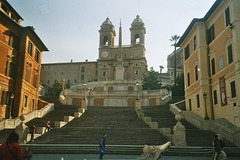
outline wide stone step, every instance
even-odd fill
[[[63,153],[70,154],[98,154],[99,152],[99,145],[97,144],[36,144],[29,144],[25,145],[21,145],[21,148],[24,150],[26,146],[30,147],[33,153],[38,154],[65,154]],[[165,155],[174,156],[178,156],[205,157],[211,157],[212,153],[212,147],[186,147],[170,146],[164,154]],[[143,145],[106,145],[106,149],[108,154],[112,154],[139,155],[139,156],[143,153],[141,149],[145,146]],[[229,157],[232,156],[240,156],[240,152],[239,148],[227,147],[226,146],[225,151]]]

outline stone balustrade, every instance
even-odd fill
[[[180,114],[182,117],[182,118],[186,120],[195,126],[201,129],[202,130],[209,130],[215,133],[219,134],[225,139],[226,139],[239,147],[240,147],[240,128],[232,124],[225,119],[211,120],[205,120],[199,116],[189,111],[183,111],[176,105],[183,105],[181,104],[186,102],[185,101],[181,101],[183,102],[175,104],[170,104],[170,111],[176,115],[176,114]]]
[[[37,110],[30,112],[26,114],[25,113],[25,118],[24,123],[25,123],[35,118],[40,118],[42,117],[51,111],[54,110],[54,105],[53,103],[49,103],[48,105],[39,110]],[[7,129],[13,129],[21,123],[21,121],[19,117],[17,117],[13,119],[4,119],[0,121],[0,130]]]

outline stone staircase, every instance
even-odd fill
[[[162,144],[168,141],[165,137],[155,130],[150,129],[143,121],[138,118],[133,107],[88,107],[88,109],[80,118],[76,118],[63,127],[59,129],[55,129],[36,139],[34,144],[98,144],[101,137],[103,133],[107,133],[107,138],[106,143],[109,145],[142,145],[146,144],[151,145],[157,145]]]
[[[61,105],[62,104],[59,99],[59,96],[40,96],[39,98],[45,101],[50,103],[54,103],[56,105]]]
[[[149,117],[151,117],[151,121],[154,122],[158,122],[158,128],[171,128],[171,131],[176,124],[175,115],[170,111],[169,110],[169,104],[165,104],[167,105],[155,106],[150,106],[142,107],[142,110],[144,114],[144,116]],[[201,130],[196,127],[187,121],[183,119],[181,122],[185,127],[186,129],[186,137],[187,145],[190,146],[212,146],[212,138],[214,134],[213,132],[206,130]],[[235,146],[233,144],[227,141],[226,142],[226,146],[229,147]]]

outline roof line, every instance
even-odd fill
[[[195,24],[195,23],[200,22],[205,22],[211,15],[216,9],[223,0],[216,0],[209,10],[208,11],[203,18],[194,18],[189,25],[181,37],[177,44],[178,48],[179,47],[189,33]]]

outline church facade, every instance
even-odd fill
[[[119,79],[119,77],[116,77],[117,73],[117,69],[119,72],[119,62],[121,65],[121,69],[120,69],[123,74],[122,80],[127,80],[142,81],[143,74],[146,69],[147,71],[147,63],[145,55],[145,37],[146,31],[145,26],[143,22],[138,15],[133,21],[131,25],[130,31],[131,37],[131,44],[127,45],[122,45],[122,36],[119,35],[119,44],[117,45],[114,44],[116,34],[115,31],[115,27],[112,23],[108,17],[102,24],[99,31],[99,53],[97,61],[74,62],[72,61],[68,63],[54,63],[42,64],[41,77],[41,81],[42,85],[50,87],[57,81],[60,82],[65,78],[65,83],[68,82],[71,86],[82,83],[86,82],[101,81],[111,81]],[[119,32],[121,35],[121,25],[119,28]]]

